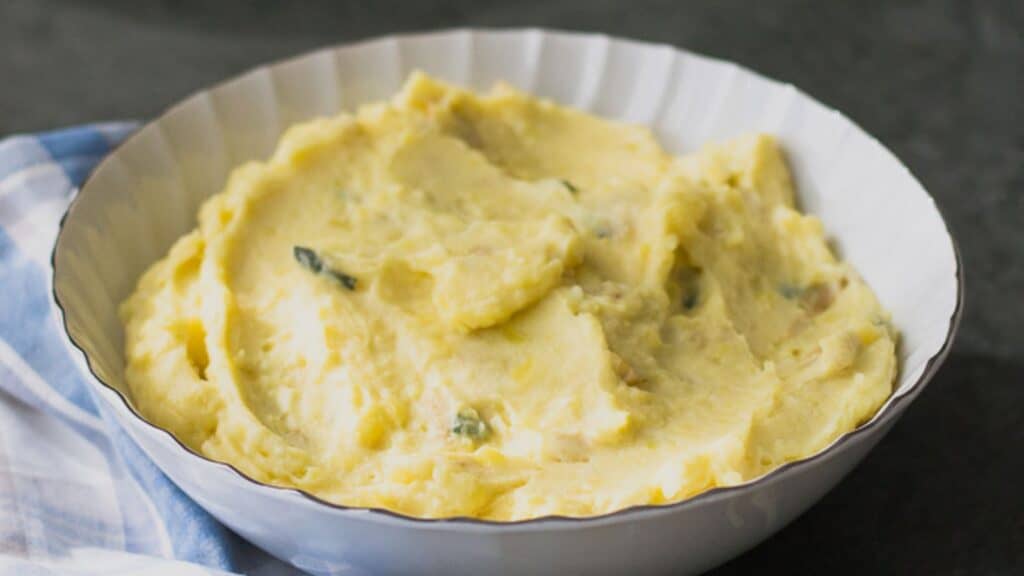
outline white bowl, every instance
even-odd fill
[[[735,65],[664,46],[592,35],[534,30],[493,31],[459,30],[385,38],[321,51],[256,70],[187,99],[136,133],[101,163],[68,209],[53,253],[54,296],[81,369],[126,430],[158,466],[193,499],[236,532],[297,567],[317,573],[586,574],[696,572],[718,564],[761,541],[813,504],[861,460],[920,392],[946,355],[959,319],[962,289],[957,251],[935,203],[897,158],[846,118],[786,84],[777,83]],[[268,156],[285,126],[391,96],[414,68],[481,90],[500,78],[533,93],[604,116],[650,125],[668,150],[681,154],[704,142],[756,130],[774,133],[782,140],[795,176],[802,208],[820,217],[842,253],[873,287],[901,333],[899,382],[893,395],[875,417],[813,457],[789,464],[744,485],[715,489],[678,504],[637,507],[590,519],[551,517],[512,523],[496,523],[465,519],[421,520],[381,510],[338,507],[299,491],[261,485],[228,465],[207,460],[137,415],[124,382],[123,331],[116,311],[143,271],[166,252],[174,240],[195,226],[199,203],[220,190],[230,169],[244,161]]]

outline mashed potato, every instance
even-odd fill
[[[636,505],[674,502],[716,486],[738,483],[815,452],[873,415],[889,395],[896,371],[895,334],[870,288],[830,251],[819,220],[796,211],[790,175],[776,142],[766,135],[750,135],[677,159],[666,154],[646,129],[606,121],[500,86],[482,96],[415,74],[394,100],[289,129],[269,162],[244,164],[200,211],[199,225],[147,272],[121,310],[126,329],[127,381],[139,412],[202,454],[232,464],[259,481],[299,488],[341,505],[380,507],[419,517],[467,516],[510,521],[552,514],[588,516]]]

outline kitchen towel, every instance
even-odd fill
[[[71,358],[52,306],[50,255],[61,217],[78,186],[102,157],[137,127],[135,123],[120,122],[84,126],[31,135],[17,135],[0,140],[0,415],[0,576],[68,574],[221,574],[229,572],[263,575],[296,573],[292,569],[251,546],[216,521],[169,481],[114,422]]]

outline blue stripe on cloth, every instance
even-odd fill
[[[38,136],[39,142],[62,168],[73,186],[78,186],[88,175],[92,168],[111,148],[111,142],[104,133],[91,126],[78,127],[44,133]]]
[[[96,409],[91,397],[77,375],[77,368],[68,355],[60,334],[54,328],[55,322],[51,315],[51,310],[48,279],[38,266],[21,255],[6,232],[0,228],[0,291],[6,304],[0,307],[0,335],[56,392],[86,412],[96,415]]]
[[[82,183],[91,172],[93,168],[103,157],[104,153],[95,154],[71,156],[61,157],[58,163],[65,173],[72,185],[77,187]]]
[[[59,161],[64,158],[88,155],[104,155],[110,148],[110,143],[103,133],[91,126],[83,126],[38,134],[38,140],[49,153],[53,159]]]

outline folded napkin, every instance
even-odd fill
[[[137,126],[132,123],[109,123],[0,139],[0,329],[0,576],[23,574],[220,574],[231,572],[254,574],[293,574],[294,570],[252,547],[217,522],[170,482],[117,425],[75,366],[54,316],[50,293],[50,255],[61,216],[79,184],[103,156]]]

